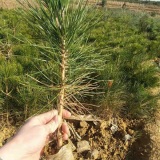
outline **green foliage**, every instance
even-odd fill
[[[36,49],[41,51],[40,52],[41,61],[35,64],[37,71],[30,74],[29,75],[31,79],[36,81],[38,86],[36,87],[42,86],[45,88],[47,93],[50,93],[50,100],[48,101],[53,101],[50,105],[57,104],[54,106],[61,106],[62,103],[64,108],[65,107],[72,111],[77,112],[75,107],[79,106],[83,107],[81,103],[84,98],[93,96],[95,89],[97,86],[97,72],[102,69],[103,65],[103,57],[98,53],[94,52],[93,48],[86,44],[88,37],[88,33],[92,26],[95,22],[93,24],[93,18],[87,19],[89,11],[83,0],[75,1],[52,1],[42,0],[44,1],[37,0],[37,5],[35,6],[26,1],[27,8],[23,12],[28,23],[34,28],[37,33],[40,44],[31,43],[32,46],[36,46]],[[55,96],[54,101],[51,99]],[[31,88],[33,84],[29,84]],[[47,99],[45,99],[45,100],[47,104]]]
[[[10,10],[1,10],[0,13],[1,20],[0,25],[0,59],[0,108],[2,112],[8,112],[12,110],[12,112],[17,111],[23,111],[26,104],[21,98],[20,100],[19,90],[25,89],[25,86],[21,85],[22,83],[22,78],[24,74],[32,72],[36,70],[38,70],[34,67],[34,63],[35,63],[39,61],[40,57],[38,57],[38,51],[33,47],[32,47],[24,41],[27,37],[31,42],[32,38],[32,33],[34,33],[34,31],[30,32],[32,29],[27,26],[25,21],[21,19],[21,18],[17,13],[17,12]],[[34,92],[31,97],[36,99],[37,94]],[[30,106],[33,107],[31,104],[30,102]],[[24,35],[25,39],[23,37]]]
[[[4,60],[0,62],[0,90],[1,94],[0,94],[4,105],[3,110],[7,112],[7,111],[11,106],[12,108],[13,102],[15,106],[17,103],[15,92],[16,92],[16,88],[19,86],[21,73],[22,73],[22,67],[19,63],[12,61],[10,62],[6,60]]]
[[[107,18],[108,17],[107,21],[102,20],[92,32],[89,41],[94,43],[95,46],[100,48],[104,55],[108,55],[106,63],[106,67],[102,74],[102,76],[105,80],[103,85],[105,90],[104,99],[104,106],[109,106],[115,109],[116,112],[121,110],[126,112],[127,116],[138,117],[147,116],[152,114],[157,107],[156,103],[159,95],[155,96],[152,96],[149,89],[158,86],[159,80],[158,75],[158,70],[156,65],[153,61],[155,57],[159,56],[159,52],[156,48],[160,43],[156,40],[158,36],[157,27],[159,25],[156,20],[152,18],[147,15],[141,15],[137,13],[128,11],[114,11],[116,10],[108,12]],[[108,88],[106,81],[112,79],[113,83],[112,87]],[[116,99],[118,99],[120,103],[116,103]],[[151,34],[154,35],[151,39]]]
[[[66,43],[66,47],[68,51],[68,60],[67,79],[66,81],[68,93],[73,93],[74,97],[82,102],[95,104],[111,108],[116,112],[121,112],[133,117],[146,117],[151,115],[156,109],[156,103],[159,95],[152,95],[149,90],[158,85],[159,81],[157,74],[160,70],[153,61],[156,57],[160,56],[160,25],[158,17],[151,17],[145,14],[121,10],[108,11],[105,13],[106,19],[102,16],[100,11],[89,9],[85,12],[82,7],[77,10],[72,10],[70,7],[66,12],[68,16],[63,19],[62,16],[58,16],[58,21],[62,22],[61,30],[59,25],[55,19],[60,11],[52,10],[30,10],[29,14],[37,14],[41,16],[27,17],[25,18],[31,22],[29,24],[20,16],[14,11],[0,10],[0,18],[2,19],[0,23],[0,107],[3,111],[14,110],[22,111],[28,116],[51,108],[57,104],[57,95],[59,92],[59,87],[61,84],[60,71],[62,38],[65,34]],[[82,87],[90,82],[97,85],[99,89],[86,90]],[[60,10],[69,3],[67,1],[62,5],[61,1],[52,1],[52,3],[60,2],[58,5]],[[95,19],[102,17],[93,29],[89,27],[94,25]],[[84,12],[83,17],[77,16],[80,12]],[[82,31],[87,31],[88,36]],[[112,81],[112,85],[108,84]],[[78,88],[81,84],[82,88]],[[51,12],[54,18],[52,19]]]
[[[25,117],[25,118],[38,112],[40,112],[46,109],[51,109],[50,106],[52,106],[48,103],[52,103],[48,100],[47,102],[46,99],[50,96],[48,91],[48,94],[45,89],[41,86],[38,86],[36,82],[32,80],[30,80],[29,82],[28,77],[23,77],[20,82],[24,84],[20,86],[17,89],[18,95],[17,93],[18,104],[19,106],[23,106],[23,109],[22,107]],[[27,84],[26,82],[27,80]]]

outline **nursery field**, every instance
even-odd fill
[[[126,2],[120,1],[107,1],[107,8],[120,8],[132,10],[137,11],[139,11],[151,13],[155,13],[160,14],[160,7],[159,5],[143,4],[139,2],[140,3],[136,3],[127,1]],[[16,8],[20,6],[16,0],[1,0],[0,3],[0,7],[11,9]],[[90,0],[87,2],[91,5],[101,5],[101,0]],[[30,0],[30,2],[32,2],[35,0]]]
[[[106,2],[106,6],[108,9],[113,8],[119,8],[132,10],[137,11],[152,13],[155,13],[160,14],[160,6],[158,5],[146,3],[141,1],[137,1],[137,3],[134,1],[127,1],[129,0],[123,1],[117,1],[111,0],[113,1],[108,1]],[[89,0],[89,4],[96,5],[94,4],[101,5],[101,0],[98,1],[94,0]]]
[[[65,12],[59,13],[62,7],[49,10],[52,5],[40,4],[40,11],[31,7],[26,10],[20,9],[15,9],[18,5],[13,1],[9,1],[5,0],[0,2],[0,6],[4,6],[0,10],[0,146],[4,145],[10,137],[12,137],[17,129],[30,117],[54,109],[61,110],[63,107],[72,113],[71,118],[67,120],[71,134],[70,139],[67,144],[64,144],[62,152],[58,152],[55,157],[56,150],[54,150],[55,140],[45,147],[42,160],[60,160],[56,157],[66,160],[71,159],[84,160],[158,160],[160,156],[160,131],[160,70],[160,17],[156,16],[159,12],[159,7],[154,13],[141,12],[113,7],[108,10],[91,6],[85,11],[79,5],[76,9],[76,5]],[[65,157],[65,154],[60,155],[63,151],[72,153],[72,158]],[[107,2],[111,5],[115,2]]]

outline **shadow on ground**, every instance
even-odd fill
[[[150,134],[144,130],[139,131],[141,132],[141,134],[138,139],[134,142],[130,148],[126,157],[125,160],[150,160],[151,153],[152,149],[152,143],[151,141]]]

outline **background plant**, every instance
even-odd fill
[[[107,3],[107,0],[102,0],[102,7],[105,7]]]
[[[105,70],[101,74],[106,79],[113,80],[113,85],[109,88],[106,81],[103,85],[106,89],[104,97],[104,101],[105,105],[108,104],[117,111],[118,109],[124,115],[126,112],[128,117],[143,117],[151,115],[155,110],[157,106],[157,102],[159,95],[153,97],[150,92],[150,88],[154,88],[154,87],[159,85],[158,70],[157,66],[154,62],[155,57],[159,56],[159,51],[155,48],[159,43],[157,40],[158,36],[157,32],[157,28],[158,24],[156,19],[154,19],[148,15],[140,14],[134,12],[128,11],[124,11],[114,10],[114,12],[110,11],[107,16],[107,21],[102,20],[93,31],[89,39],[91,43],[94,43],[97,48],[99,47],[103,54],[107,55],[106,60]],[[114,103],[117,98],[120,100],[118,104]],[[142,25],[145,29],[141,29]]]

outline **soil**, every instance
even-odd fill
[[[151,141],[150,136],[144,129],[145,126],[143,120],[133,120],[123,119],[118,116],[114,116],[111,114],[106,120],[102,120],[93,118],[88,120],[87,119],[83,120],[68,120],[68,123],[71,129],[71,135],[70,140],[67,144],[72,144],[71,156],[73,155],[75,160],[115,160],[128,160],[126,159],[133,160],[137,159],[140,160],[149,160],[151,152]],[[5,123],[1,123],[0,134],[0,146],[4,145],[9,139],[9,138],[13,136],[16,130],[22,123],[23,116],[14,117],[16,116],[10,118],[10,126]],[[55,147],[55,143],[51,142],[44,150],[44,154],[42,160],[57,160],[61,159],[68,160],[68,156],[66,159],[65,158],[63,153],[60,157],[62,158],[57,158],[49,156],[56,153]],[[65,150],[69,148],[66,144],[63,152],[67,153]],[[71,160],[73,159],[69,158]]]
[[[160,111],[158,111],[155,116],[156,116],[155,121],[154,123],[150,123],[146,126],[146,130],[150,133],[150,137],[152,144],[151,144],[152,146],[151,155],[149,160],[160,160]]]
[[[113,114],[110,110],[103,110],[103,112],[97,114],[101,115],[101,119],[93,118],[90,115],[85,118],[71,120],[67,120],[68,125],[69,123],[71,133],[70,140],[64,145],[63,150],[54,156],[53,155],[58,151],[55,148],[55,142],[53,141],[45,147],[44,154],[41,160],[88,160],[150,160],[159,160],[160,154],[160,111],[156,113],[155,117],[155,122],[152,122],[146,125],[145,124],[144,120],[130,120],[126,118]],[[14,135],[16,131],[24,122],[24,115],[15,114],[9,116],[9,124],[6,123],[6,115],[0,115],[0,146],[2,146]],[[69,144],[73,145],[71,148]]]
[[[155,13],[160,14],[160,6],[147,4],[143,4],[137,3],[128,2],[112,1],[107,1],[107,8],[118,8],[127,9],[135,11],[140,11],[144,12]],[[89,0],[89,3],[93,5],[97,4],[100,5],[101,5],[101,0]]]
[[[147,130],[150,134],[152,145],[152,149],[151,153],[150,160],[160,160],[160,109],[159,110],[156,112],[154,118],[155,116],[154,122],[152,122],[146,125],[145,130]],[[156,88],[151,90],[151,93],[154,95],[160,95],[160,88],[158,87]],[[159,99],[158,104],[159,109],[160,107],[160,101]]]

